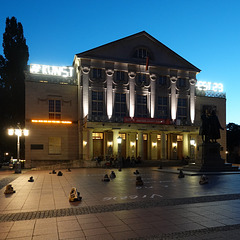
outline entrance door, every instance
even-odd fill
[[[177,159],[180,160],[182,159],[183,155],[183,141],[178,141],[177,144]]]
[[[94,139],[93,142],[93,157],[96,157],[103,156],[103,139]]]

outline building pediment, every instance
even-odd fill
[[[170,68],[175,69],[179,69],[191,71],[196,72],[200,72],[200,69],[199,69],[176,53],[144,31],[118,40],[98,47],[78,54],[76,54],[75,58],[94,59],[127,63],[136,64],[145,64],[147,59],[149,62],[149,66],[161,66]]]

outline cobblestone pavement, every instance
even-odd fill
[[[181,239],[185,240],[192,239],[239,239],[240,229],[240,192],[238,188],[240,181],[240,174],[219,175],[209,176],[209,184],[199,185],[199,176],[187,176],[183,179],[179,179],[176,174],[163,173],[156,171],[152,168],[143,168],[139,170],[144,183],[143,187],[136,187],[136,177],[133,173],[135,169],[125,169],[121,172],[115,170],[117,177],[107,183],[101,181],[105,173],[110,173],[111,169],[74,169],[70,172],[62,170],[64,176],[58,176],[47,171],[30,171],[0,179],[0,187],[11,182],[16,193],[9,195],[4,195],[4,186],[0,191],[0,239],[136,239]],[[76,186],[83,198],[81,202],[69,203],[68,196],[72,186]],[[31,175],[35,178],[33,183],[27,182]]]

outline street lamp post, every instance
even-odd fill
[[[12,136],[15,135],[17,136],[17,163],[15,165],[15,173],[21,173],[21,169],[20,156],[20,138],[22,135],[27,136],[29,135],[29,130],[25,129],[21,129],[20,127],[16,129],[8,129],[8,135]]]
[[[118,160],[120,164],[120,170],[122,168],[122,164],[121,151],[121,147],[122,139],[120,136],[117,138],[118,148]]]

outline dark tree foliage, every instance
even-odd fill
[[[227,146],[229,162],[240,162],[240,126],[236,124],[232,123],[229,123],[227,126]]]
[[[0,151],[5,148],[8,141],[8,137],[6,135],[6,130],[11,126],[15,128],[18,122],[24,127],[25,117],[25,91],[24,76],[24,72],[27,68],[27,64],[29,56],[28,47],[26,44],[26,40],[23,33],[23,28],[21,23],[16,21],[18,20],[14,17],[6,19],[6,24],[5,31],[3,35],[3,44],[2,44],[4,56],[0,55],[0,113],[1,117],[0,126]]]

